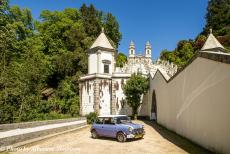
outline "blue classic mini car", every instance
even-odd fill
[[[91,128],[91,134],[92,138],[96,138],[101,136],[106,137],[116,138],[119,142],[124,142],[129,138],[143,138],[144,134],[145,134],[144,130],[143,125],[132,123],[129,117],[125,115],[110,115],[106,116],[98,116],[98,117],[93,124]]]

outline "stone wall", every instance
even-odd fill
[[[5,131],[11,130],[14,129],[20,129],[33,127],[46,125],[51,124],[55,124],[69,122],[80,120],[84,120],[87,118],[83,117],[79,117],[79,118],[62,119],[50,120],[39,121],[25,122],[18,123],[6,124],[1,124],[0,127],[0,132]]]
[[[67,132],[71,130],[74,130],[87,126],[86,119],[84,118],[75,118],[71,119],[61,119],[57,120],[41,121],[30,122],[22,123],[10,124],[4,125],[0,125],[1,128],[4,128],[4,131],[0,132],[1,133],[8,133],[9,135],[4,137],[4,136],[5,135],[1,136],[0,143],[0,153],[3,149],[4,152],[4,147],[7,146],[19,146],[25,144],[31,143],[45,138],[49,136],[52,136],[58,133],[65,132]],[[13,134],[16,132],[20,132],[23,130],[29,130],[25,133],[26,132],[17,134],[19,133]],[[55,125],[55,127],[50,127],[48,126],[52,126]],[[59,124],[62,123],[64,124]],[[40,129],[37,128],[39,127]],[[45,128],[48,127],[50,128]]]

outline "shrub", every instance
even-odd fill
[[[90,112],[87,116],[86,114],[87,122],[88,124],[92,124],[97,118],[98,114],[95,112]]]

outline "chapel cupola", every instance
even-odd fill
[[[107,74],[112,75],[112,74],[115,70],[115,53],[116,51],[112,45],[111,46],[110,39],[105,35],[104,30],[104,28],[102,28],[102,30],[100,34],[94,42],[88,51],[88,74]]]
[[[147,41],[145,47],[145,57],[150,57],[151,59],[151,54],[152,50],[151,45],[149,41]]]
[[[101,33],[94,42],[90,48],[91,49],[98,47],[104,48],[107,49],[116,50],[114,48],[111,44],[109,40],[105,34],[104,32],[104,28],[102,28]]]
[[[135,55],[135,45],[133,41],[131,41],[129,47],[129,57],[134,57]]]

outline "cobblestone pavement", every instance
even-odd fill
[[[24,153],[26,154],[31,153],[54,154],[58,153],[71,154],[71,153],[78,154],[83,154],[87,153],[92,154],[144,154],[160,154],[171,153],[175,154],[186,153],[197,153],[195,154],[204,153],[210,153],[204,149],[177,135],[159,126],[152,122],[140,121],[134,121],[137,123],[144,124],[146,134],[143,139],[133,140],[123,143],[118,142],[114,139],[102,138],[96,139],[92,139],[90,133],[90,126],[77,131],[61,135],[45,140],[34,143],[25,147],[20,147],[23,149],[11,153],[19,154]]]

